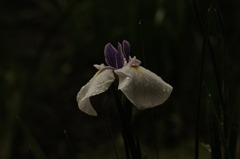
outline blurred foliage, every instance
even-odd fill
[[[129,41],[132,47],[131,54],[142,60],[144,66],[156,73],[173,86],[174,90],[171,97],[164,105],[145,111],[136,111],[134,123],[143,148],[146,155],[156,159],[156,144],[160,150],[159,154],[165,158],[192,158],[195,119],[197,100],[201,57],[202,37],[201,30],[193,10],[191,1],[174,0],[170,1],[164,0],[133,0],[129,1],[89,0],[30,0],[14,1],[0,0],[0,158],[5,159],[15,158],[24,159],[33,158],[33,146],[24,132],[28,130],[35,139],[38,145],[48,159],[75,158],[114,158],[114,151],[104,117],[101,113],[96,117],[87,116],[78,109],[75,97],[80,88],[92,77],[96,70],[91,65],[104,62],[103,49],[106,43],[111,42],[115,45],[125,39]],[[238,97],[239,82],[240,78],[239,55],[240,47],[239,43],[240,32],[239,27],[240,5],[238,1],[231,0],[225,1],[221,0],[219,3],[225,24],[225,35],[220,35],[216,28],[212,32],[212,38],[215,47],[226,52],[226,57],[216,56],[226,59],[226,66],[225,71],[229,110],[235,104]],[[113,112],[111,96],[107,93],[93,99],[94,105],[99,108],[103,101],[104,95],[108,96],[106,103]],[[214,93],[214,80],[210,80],[213,75],[211,61],[206,61],[207,72],[205,78],[211,83],[210,88]],[[116,143],[120,143],[117,119],[110,122],[115,126],[111,132]],[[208,142],[204,112],[201,129],[202,142]],[[202,16],[205,17],[208,9],[208,1],[202,1],[200,7]],[[17,119],[21,119],[25,126],[24,131]],[[223,69],[219,62],[219,71]],[[122,148],[118,148],[121,155]],[[221,48],[224,42],[226,47]],[[115,119],[113,114],[111,119]]]

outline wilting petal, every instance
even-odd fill
[[[152,72],[140,66],[132,67],[128,65],[127,65],[122,68],[117,70],[115,70],[115,72],[119,77],[119,87],[118,87],[125,95],[138,109],[142,109],[149,108],[159,105],[165,102],[170,95],[172,91],[172,86],[166,83],[158,76]]]
[[[90,102],[90,97],[97,95],[106,91],[114,80],[115,78],[113,72],[113,70],[109,69],[105,69],[107,70],[99,71],[94,75],[94,76],[86,85],[81,88],[77,95],[77,100],[79,109],[84,112],[90,115],[95,116],[97,115],[96,111],[93,108]]]

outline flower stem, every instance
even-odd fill
[[[126,104],[123,104],[124,98],[118,91],[114,85],[113,86],[113,92],[115,99],[118,111],[120,117],[121,125],[121,131],[124,143],[126,156],[127,159],[141,159],[141,153],[139,144],[137,138],[133,136],[131,126],[132,111],[132,107]]]

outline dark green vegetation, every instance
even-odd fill
[[[104,61],[103,50],[106,43],[111,42],[115,45],[125,39],[132,45],[131,54],[141,60],[144,66],[159,75],[175,89],[168,101],[161,106],[145,111],[134,111],[133,126],[140,143],[142,156],[151,159],[162,158],[166,159],[179,158],[192,158],[233,159],[237,158],[236,148],[239,122],[238,121],[240,103],[239,99],[240,93],[240,69],[239,65],[240,41],[240,2],[232,0],[210,1],[184,0],[139,0],[110,1],[104,0],[25,0],[20,1],[0,0],[0,159],[7,159],[62,159],[69,158],[92,159],[123,158],[124,152],[119,127],[119,121],[113,96],[110,91],[92,99],[99,115],[97,118],[88,116],[78,109],[75,97],[80,88],[93,76],[96,70],[91,66],[95,63],[99,64]],[[210,144],[213,152],[207,152]]]

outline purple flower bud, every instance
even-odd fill
[[[123,43],[123,50],[127,63],[129,62],[130,50],[130,45],[128,41],[124,40],[123,41],[122,45]]]
[[[117,51],[109,42],[105,47],[104,53],[105,57],[105,60],[108,65],[113,67],[117,69],[120,68],[122,68],[124,64],[124,59],[122,49],[122,47],[120,43],[118,43],[118,47]]]
[[[119,42],[118,44],[118,48],[116,56],[116,63],[117,67],[115,68],[119,69],[117,68],[122,68],[124,65],[124,57],[122,49],[122,46]]]

